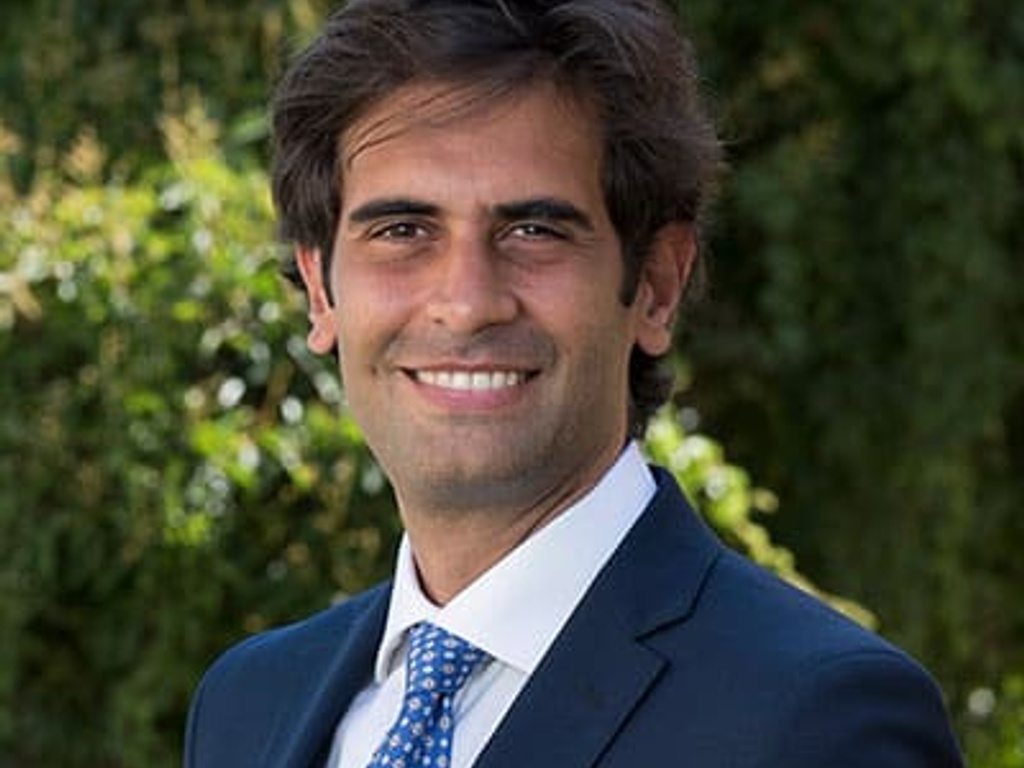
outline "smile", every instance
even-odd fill
[[[468,371],[458,370],[448,371],[440,370],[438,371],[413,371],[412,376],[419,383],[440,388],[458,391],[495,391],[509,389],[523,384],[528,378],[526,372],[514,371]]]

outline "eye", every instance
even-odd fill
[[[408,221],[396,221],[386,223],[373,228],[369,234],[372,239],[390,241],[409,241],[428,235],[427,229],[419,223]]]
[[[506,231],[507,235],[527,240],[562,240],[566,239],[566,235],[564,231],[548,223],[535,221],[516,222],[509,226]]]

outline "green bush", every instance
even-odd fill
[[[972,768],[1024,768],[1024,676],[1017,674],[1008,676],[997,689],[981,688],[973,690],[968,698],[968,718],[965,730],[965,741]]]
[[[17,196],[4,181],[0,198],[11,223],[0,234],[0,355],[4,359],[0,395],[8,405],[0,415],[0,540],[4,544],[0,567],[0,764],[83,766],[172,765],[188,695],[213,653],[244,633],[322,607],[341,591],[357,589],[384,572],[395,530],[379,478],[353,425],[335,415],[338,393],[333,377],[305,353],[293,295],[280,284],[264,173],[230,167],[217,155],[215,131],[197,112],[164,125],[173,162],[128,185],[91,176],[102,150],[85,136],[58,172],[41,176],[28,196]]]
[[[769,522],[776,537],[801,555],[801,566],[824,583],[871,606],[887,634],[914,652],[939,674],[960,713],[973,687],[1024,666],[1023,525],[1019,510],[1024,497],[1024,269],[1024,4],[1010,0],[920,0],[823,3],[770,0],[757,4],[679,2],[697,30],[707,78],[717,88],[733,162],[713,245],[714,299],[683,343],[695,377],[689,396],[708,430],[728,445],[733,456],[784,499],[786,513]]]

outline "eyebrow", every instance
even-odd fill
[[[559,198],[541,197],[496,204],[492,210],[497,217],[503,220],[536,219],[574,224],[588,231],[592,231],[594,227],[590,217],[570,202]],[[347,218],[350,223],[362,224],[393,216],[437,216],[440,212],[440,207],[434,204],[406,198],[385,198],[366,202],[349,213]]]
[[[575,224],[591,232],[594,227],[590,217],[570,202],[562,199],[545,197],[498,204],[493,209],[499,218],[506,220],[527,219],[537,219]]]
[[[347,218],[349,222],[358,224],[367,223],[382,218],[407,215],[422,216],[436,216],[440,211],[439,207],[433,204],[402,198],[389,198],[387,199],[371,200],[350,212]]]

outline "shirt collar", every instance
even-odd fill
[[[631,442],[595,487],[548,524],[520,544],[443,607],[436,606],[423,593],[416,574],[412,549],[407,537],[403,536],[398,554],[388,619],[375,664],[375,679],[381,683],[399,661],[407,630],[421,621],[431,621],[476,645],[494,658],[530,675],[534,670],[605,563],[634,524],[656,491],[656,484],[635,442]]]

